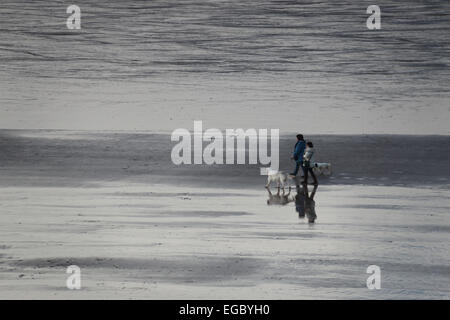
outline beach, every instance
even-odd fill
[[[244,299],[250,297],[257,299],[448,299],[450,267],[449,245],[450,223],[449,210],[448,165],[442,164],[439,171],[429,168],[426,180],[420,170],[415,174],[414,160],[401,167],[410,173],[408,178],[397,179],[396,168],[391,166],[382,174],[369,168],[384,160],[360,157],[351,167],[341,167],[339,158],[349,150],[343,149],[329,161],[335,165],[332,178],[319,177],[320,184],[315,197],[317,220],[314,226],[297,217],[293,203],[283,206],[268,206],[264,175],[260,177],[257,165],[223,166],[219,169],[206,165],[178,167],[170,163],[170,136],[146,133],[21,130],[3,130],[0,135],[1,226],[0,239],[0,299]],[[315,138],[318,157],[328,158],[327,150],[341,141],[344,147],[359,143],[387,151],[391,156],[383,161],[395,162],[395,154],[382,146],[384,140],[393,147],[408,140],[408,136],[370,136],[366,137],[322,136]],[[81,290],[68,290],[66,268],[71,265],[80,266],[82,286]],[[370,290],[366,287],[367,269],[372,264],[381,268],[381,290]],[[431,146],[449,144],[448,137],[411,137],[411,141]],[[420,152],[411,147],[410,152],[420,158]],[[284,135],[279,141],[291,141]],[[290,162],[282,162],[282,169]],[[279,153],[284,157],[284,147]]]
[[[448,299],[450,295],[450,102],[450,1],[367,1],[201,0],[159,0],[147,1],[103,0],[53,1],[1,0],[0,23],[0,299]],[[294,170],[292,155],[297,133],[314,143],[316,162],[331,164],[332,175],[320,177],[314,200],[317,219],[314,225],[299,218],[294,203],[268,206],[267,177],[260,175],[261,164],[173,164],[171,133],[184,129],[192,133],[195,121],[201,121],[204,129],[279,130],[279,169],[288,174]],[[81,268],[81,288],[75,291],[67,287],[69,265]],[[379,266],[381,289],[368,289],[369,266]],[[379,6],[379,28],[370,28],[371,9]],[[72,29],[71,9],[78,5],[80,29]],[[294,185],[290,196],[297,195]]]

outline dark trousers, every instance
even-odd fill
[[[295,169],[293,173],[293,175],[297,175],[298,172],[300,167],[300,162],[296,161],[296,165]]]
[[[313,176],[314,184],[318,184],[318,181],[311,167],[308,167],[302,166],[303,171],[304,175],[304,181],[307,185],[308,181],[308,172],[311,173],[312,178]]]

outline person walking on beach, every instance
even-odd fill
[[[318,182],[316,177],[312,169],[312,167],[314,164],[313,160],[314,150],[313,143],[309,141],[310,142],[307,142],[305,151],[303,156],[303,160],[302,167],[304,173],[304,177],[303,184],[307,184],[308,180],[308,173],[311,173],[311,177],[312,176],[314,181],[314,185],[318,185]]]
[[[305,142],[304,138],[302,134],[299,134],[295,137],[297,137],[297,141],[294,148],[294,152],[292,157],[290,158],[295,160],[296,164],[296,165],[295,169],[293,173],[290,173],[291,176],[296,176],[300,167],[301,166],[302,166],[303,157],[306,145]]]

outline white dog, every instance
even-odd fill
[[[280,187],[284,190],[285,186],[289,186],[289,181],[288,183],[289,178],[290,178],[288,174],[281,171],[269,170],[268,173],[266,188],[268,188],[272,182],[276,183],[277,187],[280,188]]]
[[[326,175],[328,176],[332,174],[331,164],[329,163],[314,163],[313,168],[312,168],[314,173],[318,175]]]

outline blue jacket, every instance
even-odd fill
[[[306,146],[305,141],[301,140],[297,142],[295,146],[293,155],[296,160],[296,161],[301,163],[303,161],[303,157],[305,149]]]

